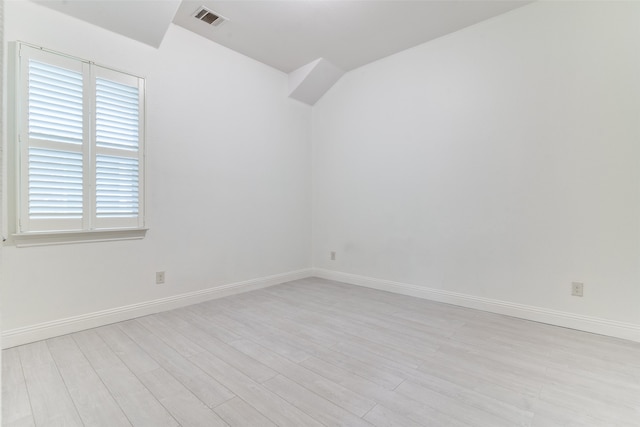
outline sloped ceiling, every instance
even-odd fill
[[[74,17],[157,48],[161,43],[165,35],[182,0],[34,0],[34,2]]]
[[[35,0],[35,2],[155,47],[159,47],[172,21],[211,40],[287,73],[321,58],[346,71],[500,14],[531,2],[527,0],[386,0],[236,0],[230,1],[194,0]],[[219,27],[212,27],[192,17],[194,13],[202,4],[230,19]]]
[[[526,4],[531,1],[503,0],[496,1],[476,0],[414,0],[410,1],[392,0],[383,1],[369,0],[329,0],[247,1],[183,0],[175,17],[174,22],[211,40],[288,73],[319,58],[323,58],[344,71],[355,68],[503,13]],[[219,27],[213,27],[195,19],[193,15],[202,4],[230,20]]]

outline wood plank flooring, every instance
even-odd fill
[[[402,427],[425,426],[521,426],[544,427],[569,426],[640,426],[640,344],[315,278],[311,278],[5,350],[2,359],[3,426],[251,426],[355,426]]]

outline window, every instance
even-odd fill
[[[127,229],[142,229],[144,223],[144,79],[99,66],[92,63],[19,43],[17,49],[19,58],[17,104],[19,154],[18,233],[45,232],[79,232]]]

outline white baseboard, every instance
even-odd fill
[[[267,287],[294,280],[310,277],[312,269],[304,269],[286,273],[273,275],[225,285],[135,304],[100,311],[19,328],[3,331],[2,336],[2,347],[7,348],[101,326],[172,309],[248,291]]]
[[[2,347],[7,348],[101,326],[205,301],[313,276],[355,285],[491,312],[594,333],[640,342],[640,325],[615,321],[537,307],[418,286],[335,271],[315,268],[299,270],[220,286],[207,289],[72,317],[4,331],[2,335]]]
[[[463,294],[397,282],[367,277],[330,270],[315,268],[312,274],[317,277],[380,290],[476,309],[569,328],[640,342],[640,325],[610,320],[526,305]]]

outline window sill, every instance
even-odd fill
[[[18,233],[12,235],[16,248],[26,247],[71,244],[82,243],[101,242],[125,240],[136,240],[144,238],[148,229],[144,228],[140,229],[114,229],[102,230],[80,231],[39,232]]]

